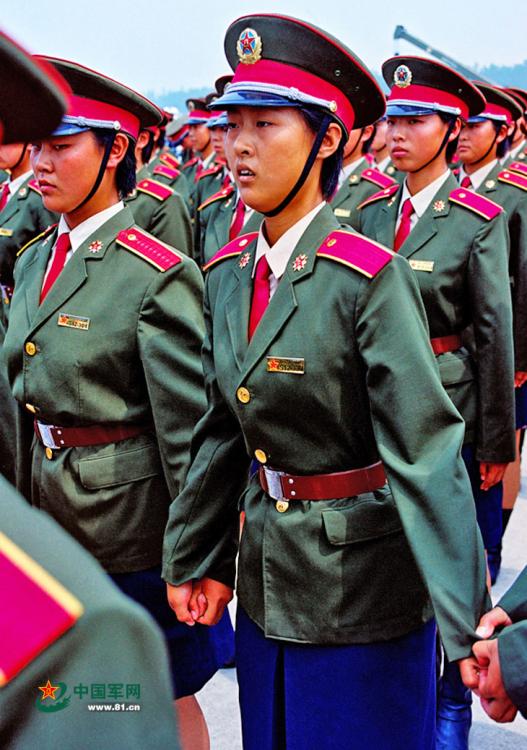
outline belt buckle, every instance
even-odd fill
[[[267,491],[270,497],[274,500],[279,501],[284,499],[280,478],[284,475],[284,472],[270,469],[266,466],[262,466],[266,479],[267,487]]]
[[[41,439],[45,447],[57,450],[62,446],[56,444],[52,433],[53,425],[48,425],[37,421],[38,428]]]

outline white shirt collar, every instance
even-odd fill
[[[483,182],[487,176],[494,168],[499,161],[496,159],[473,172],[470,176],[466,173],[463,166],[461,166],[459,177],[459,182],[461,183],[465,176],[468,176],[471,181],[473,190],[478,190],[480,186]]]
[[[365,162],[365,157],[363,156],[349,164],[342,167],[339,176],[338,187],[342,186],[348,177],[360,167],[363,162]]]
[[[118,201],[117,203],[93,215],[70,231],[64,215],[61,215],[58,227],[58,236],[66,231],[70,233],[71,252],[73,252],[105,223],[125,207],[123,201]]]
[[[447,169],[442,175],[413,196],[409,193],[406,182],[404,182],[399,209],[399,216],[401,215],[404,202],[407,198],[411,198],[411,202],[417,219],[421,218],[437,192],[450,176],[451,172]]]
[[[383,173],[384,173],[389,164],[391,159],[390,155],[388,155],[380,162],[375,164],[376,169]]]
[[[30,170],[25,173],[21,175],[13,180],[9,180],[9,195],[13,196],[23,184],[27,180],[32,176],[32,171]]]
[[[256,266],[260,258],[265,255],[271,269],[272,275],[277,281],[281,278],[286,269],[287,264],[299,241],[309,225],[322,208],[327,204],[324,200],[287,230],[274,245],[270,247],[265,237],[263,230],[263,223],[260,228],[258,236],[256,252],[252,275],[254,277]]]
[[[502,160],[503,162],[509,159],[512,161],[514,161],[519,153],[524,148],[526,144],[526,140],[522,140],[518,146],[513,149],[509,150],[509,151]]]

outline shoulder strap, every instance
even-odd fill
[[[152,196],[161,201],[168,199],[175,192],[169,186],[152,179],[143,179],[137,185],[137,190]]]
[[[217,201],[231,196],[235,191],[234,185],[230,185],[217,192],[204,201],[198,208],[198,211],[200,211],[212,203]]]
[[[177,169],[176,169],[160,164],[154,168],[152,173],[156,175],[158,174],[173,180],[180,176],[181,172]]]
[[[33,238],[20,248],[15,257],[19,257],[24,251],[37,242],[52,233],[58,225],[58,223],[49,226],[44,231]]]
[[[503,211],[502,207],[497,204],[486,197],[467,189],[461,188],[456,188],[449,194],[449,200],[477,214],[488,221],[492,220]]]
[[[400,186],[395,180],[392,185],[374,194],[359,204],[357,208],[360,209],[372,203],[374,203],[384,199],[388,199],[396,194]]]
[[[361,177],[366,180],[374,184],[383,189],[388,188],[397,183],[394,179],[374,168],[368,168],[362,172]]]
[[[116,236],[116,242],[129,251],[149,263],[162,272],[166,271],[180,263],[183,260],[181,255],[177,253],[175,249],[157,239],[137,226],[134,226],[128,229],[123,230]]]
[[[527,175],[527,163],[519,161],[515,161],[508,165],[507,169],[511,171],[516,172],[520,174]]]
[[[527,191],[527,173],[524,175],[516,172],[512,172],[508,170],[504,170],[499,173],[498,178],[500,182],[506,183]]]
[[[37,193],[42,197],[42,193],[39,188],[38,183],[36,179],[31,179],[27,184],[28,187]]]
[[[317,251],[318,256],[337,262],[357,271],[370,279],[374,278],[394,257],[394,253],[383,246],[359,234],[337,229],[327,237]]]
[[[204,272],[209,270],[220,262],[229,258],[235,257],[241,254],[247,247],[250,243],[258,237],[258,232],[252,232],[240,236],[230,242],[218,251],[203,267]]]

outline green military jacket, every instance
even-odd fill
[[[459,188],[453,174],[449,176],[399,250],[414,269],[424,303],[432,339],[470,332],[472,355],[465,347],[438,355],[437,360],[443,384],[466,423],[465,443],[475,443],[476,459],[483,462],[508,462],[514,460],[514,400],[512,314],[509,275],[507,264],[509,243],[505,213],[495,204],[490,204],[490,218],[453,198],[452,193]],[[392,189],[365,202],[360,211],[361,231],[369,237],[388,246],[393,245],[402,188]]]
[[[256,235],[245,235],[229,244],[210,265],[206,281],[205,310],[207,332],[202,352],[209,405],[193,436],[193,460],[184,489],[171,506],[164,547],[164,578],[175,585],[206,575],[233,586],[240,494],[246,515],[239,555],[237,591],[240,604],[268,636],[292,641],[328,644],[364,643],[394,638],[419,626],[435,612],[450,660],[469,655],[475,625],[485,602],[485,564],[468,480],[460,455],[464,424],[443,390],[429,345],[426,321],[415,278],[405,260],[340,227],[328,205],[317,214],[294,249],[286,271],[249,345],[247,337]],[[389,480],[381,490],[342,499],[291,502],[288,511],[281,513],[254,476],[247,484],[247,472],[255,454],[270,467],[295,474],[311,475],[368,466],[381,458]],[[295,365],[297,374],[269,366],[277,358]],[[383,270],[368,272],[370,250]]]
[[[162,163],[156,164],[151,162],[148,166],[149,175],[155,180],[167,185],[173,190],[180,195],[189,210],[189,188],[186,178],[180,170],[173,168]]]
[[[527,718],[527,568],[525,568],[513,585],[497,604],[506,611],[514,624],[504,629],[498,636],[498,646],[502,676],[506,692],[525,718]]]
[[[144,610],[118,591],[91,556],[46,515],[31,508],[0,478],[0,559],[10,567],[2,567],[2,592],[16,590],[17,594],[4,599],[2,606],[2,638],[0,644],[0,663],[3,679],[0,688],[0,744],[3,750],[55,750],[59,748],[140,748],[144,750],[179,747],[175,722],[166,648],[160,631]],[[72,620],[65,632],[52,632],[49,621],[44,615],[42,601],[31,592],[36,588],[46,600],[70,598],[67,605]],[[117,703],[140,705],[140,711],[131,716],[129,711],[91,712],[86,704],[112,707]],[[38,689],[49,681],[60,690],[48,698]],[[49,576],[64,589],[59,595],[49,587]],[[30,589],[23,588],[19,582],[28,580],[27,565],[32,565]],[[110,698],[109,685],[113,685],[118,697]]]
[[[503,162],[503,166],[506,168],[512,163],[518,161],[522,163],[527,164],[527,141],[524,140],[522,147],[516,154],[509,153]]]
[[[134,226],[134,217],[126,206],[76,250],[40,307],[39,294],[56,232],[28,247],[18,259],[15,270],[15,289],[4,347],[11,390],[26,415],[52,425],[74,427],[97,425],[139,426],[141,434],[114,443],[52,450],[49,460],[40,441],[18,452],[17,483],[33,504],[47,511],[112,573],[144,569],[159,564],[163,531],[171,499],[177,494],[187,471],[191,431],[204,409],[203,376],[200,355],[203,330],[201,273],[191,259],[162,245]],[[24,445],[24,424],[19,427],[19,442]]]
[[[381,170],[383,174],[388,176],[397,182],[402,183],[405,177],[405,173],[399,170],[395,167],[390,159],[385,169]],[[373,164],[372,166],[378,169],[377,165]]]
[[[195,186],[195,194],[194,198],[196,211],[203,202],[217,193],[221,190],[227,169],[226,165],[221,163],[216,162],[210,168],[203,171],[197,178]]]
[[[202,266],[209,262],[220,249],[229,242],[229,233],[234,214],[237,197],[236,187],[230,186],[211,196],[199,206],[195,226],[195,240],[194,244],[196,261]],[[253,211],[245,223],[242,233],[258,231],[264,217],[260,213]]]
[[[192,229],[188,210],[182,197],[171,188],[156,180],[151,180],[147,167],[142,167],[137,176],[137,186],[133,193],[126,197],[125,202],[132,212],[137,225],[163,242],[192,257],[193,250],[192,239]]]
[[[342,223],[358,229],[359,223],[358,206],[366,199],[380,190],[395,184],[395,180],[385,175],[373,167],[368,166],[364,159],[360,159],[358,165],[348,176],[331,200],[331,206],[337,219]]]
[[[512,285],[513,325],[515,360],[515,371],[527,371],[527,212],[527,177],[513,173],[504,168],[498,163],[488,175],[486,179],[479,187],[477,192],[496,202],[505,209],[509,228],[510,244],[509,272]]]

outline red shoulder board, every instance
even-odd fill
[[[368,168],[362,172],[361,177],[373,183],[381,188],[387,188],[397,183],[394,179],[374,168]]]
[[[181,172],[177,169],[172,168],[161,164],[155,167],[152,173],[155,175],[158,174],[168,178],[169,179],[174,180],[180,176]]]
[[[203,271],[208,271],[213,266],[223,260],[240,255],[249,244],[258,237],[258,232],[252,232],[238,237],[227,244],[212,257],[203,267]]]
[[[508,165],[507,169],[517,173],[527,175],[527,164],[519,161],[515,161]]]
[[[28,182],[28,187],[36,192],[40,195],[42,195],[42,194],[39,188],[38,183],[36,179],[33,179]]]
[[[229,185],[229,186],[217,192],[211,196],[198,207],[198,211],[200,211],[212,203],[230,196],[235,192],[235,188],[233,185]]]
[[[340,263],[354,269],[369,278],[373,278],[395,257],[392,251],[360,234],[336,230],[327,237],[317,251],[318,256]]]
[[[525,175],[515,172],[511,172],[506,169],[499,173],[498,177],[498,181],[506,183],[527,191],[527,174]]]
[[[117,243],[144,260],[148,262],[162,272],[166,271],[182,262],[182,257],[170,246],[162,242],[151,235],[135,226],[125,230],[121,231],[116,238]]]
[[[198,181],[207,176],[213,175],[217,174],[223,170],[224,165],[220,164],[215,164],[215,165],[202,171],[197,177]]]
[[[180,164],[176,157],[169,153],[162,153],[159,158],[160,161],[172,168],[177,170],[180,166]]]
[[[457,188],[449,194],[449,200],[470,210],[488,220],[492,220],[504,210],[496,203],[481,195],[470,190],[462,188]]]
[[[0,687],[6,684],[76,623],[83,613],[84,609],[80,601],[38,563],[0,531],[0,579],[2,583],[2,637],[0,641]]]
[[[174,192],[169,186],[152,179],[145,179],[137,184],[137,190],[143,192],[156,198],[161,201],[163,201],[170,197]]]
[[[357,208],[361,209],[365,206],[383,199],[388,199],[395,195],[399,188],[400,187],[398,183],[392,180],[391,186],[384,189],[374,194],[361,203]]]
[[[186,169],[195,165],[199,162],[199,157],[193,157],[193,158],[189,160],[184,164],[182,165],[181,169]]]

